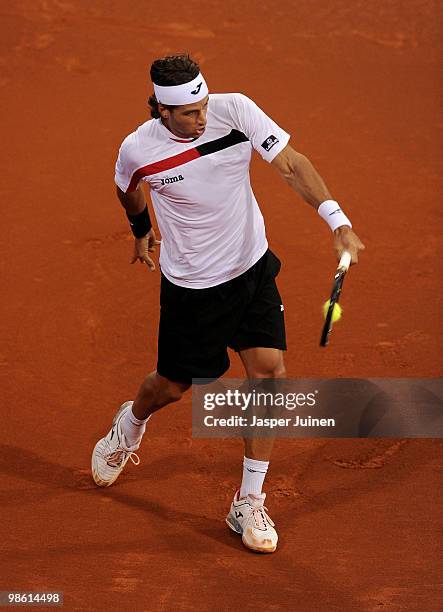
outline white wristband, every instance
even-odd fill
[[[353,227],[350,221],[340,208],[338,202],[331,200],[327,200],[321,204],[318,209],[318,214],[327,222],[333,232],[339,227],[346,226]]]

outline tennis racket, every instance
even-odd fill
[[[335,304],[339,302],[341,292],[345,276],[349,268],[351,261],[351,254],[345,250],[342,255],[334,277],[334,282],[330,298],[330,302],[322,332],[320,342],[320,346],[325,347],[328,345],[329,337],[332,327],[332,317]]]

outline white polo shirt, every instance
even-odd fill
[[[149,183],[151,198],[162,239],[159,259],[162,272],[174,284],[191,288],[204,288],[214,286],[239,276],[257,262],[268,248],[263,218],[250,184],[249,167],[253,147],[269,163],[287,144],[290,137],[251,100],[243,94],[209,94],[206,131],[197,139],[185,140],[178,138],[163,125],[160,119],[149,120],[139,127],[122,142],[116,166],[115,182],[123,192],[135,191],[141,179]]]

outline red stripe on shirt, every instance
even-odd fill
[[[168,170],[189,162],[200,157],[201,156],[199,152],[195,147],[186,151],[176,155],[142,167],[136,170],[132,177],[129,185],[127,189],[127,193],[135,190],[140,180],[144,177]]]

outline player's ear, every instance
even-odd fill
[[[158,110],[160,114],[163,119],[168,119],[170,112],[168,108],[162,104],[160,103],[158,103]]]

